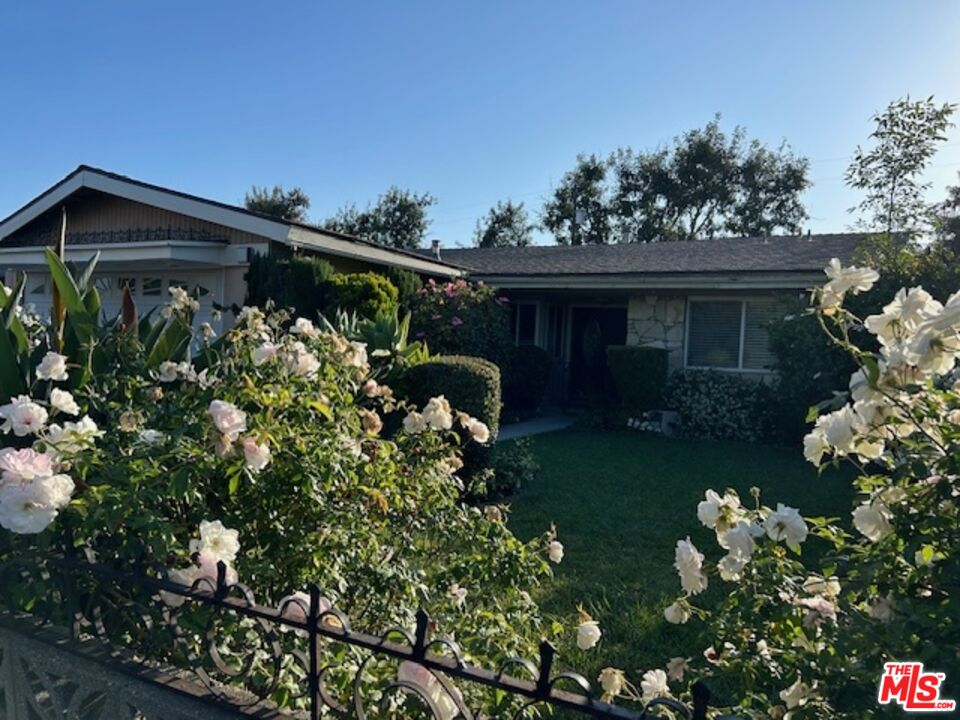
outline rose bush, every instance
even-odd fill
[[[733,491],[708,491],[696,509],[699,521],[715,532],[717,548],[700,550],[687,539],[678,540],[674,560],[682,593],[663,613],[669,623],[702,622],[707,647],[691,648],[643,675],[639,688],[629,683],[623,670],[608,667],[599,678],[607,696],[646,702],[658,695],[687,696],[691,677],[714,677],[724,702],[740,716],[775,718],[866,717],[896,709],[877,706],[876,693],[884,662],[912,660],[947,674],[942,696],[956,698],[960,668],[960,526],[957,509],[960,492],[960,382],[955,371],[960,349],[960,291],[940,303],[920,287],[900,289],[882,312],[860,319],[845,307],[847,297],[869,290],[879,276],[869,267],[844,267],[834,260],[826,270],[828,282],[814,294],[814,314],[833,344],[850,354],[857,366],[846,391],[814,408],[815,425],[802,444],[806,458],[815,465],[844,462],[857,468],[858,503],[847,518],[804,518],[796,508],[764,505],[758,488],[746,503]],[[698,605],[698,595],[716,582],[723,583],[723,597],[714,608]],[[865,349],[851,340],[854,329],[872,336]]]
[[[144,561],[163,567],[170,578],[187,584],[216,577],[217,562],[227,565],[227,582],[241,581],[254,589],[262,602],[278,604],[309,583],[320,585],[329,604],[350,616],[356,627],[377,633],[395,625],[411,626],[416,609],[424,606],[444,633],[454,633],[467,658],[489,666],[510,655],[534,656],[541,637],[553,634],[527,592],[550,575],[548,556],[557,558],[552,531],[526,545],[515,539],[498,515],[459,503],[460,438],[483,444],[491,439],[487,426],[437,396],[417,408],[396,397],[381,381],[389,368],[372,370],[363,344],[284,313],[245,308],[221,339],[192,329],[195,304],[190,297],[174,297],[156,327],[134,317],[89,329],[90,344],[59,352],[58,329],[24,317],[17,291],[1,290],[0,308],[32,328],[18,363],[22,391],[0,407],[0,526],[0,560],[35,558],[83,544],[105,561]],[[353,662],[345,648],[324,644],[324,659],[348,670]],[[189,342],[156,347],[172,326],[188,333]],[[29,606],[41,589],[28,584],[16,590],[23,606]],[[95,347],[98,371],[80,375],[81,360]],[[170,596],[156,602],[192,613],[191,603]],[[295,690],[289,681],[278,688],[274,698],[285,704]],[[222,629],[242,646],[247,628]],[[181,627],[192,629],[191,621],[181,616]]]

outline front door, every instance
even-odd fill
[[[613,387],[606,361],[606,350],[608,346],[626,344],[627,312],[625,307],[596,308],[590,307],[572,307],[571,313],[569,399],[574,402],[598,402],[612,397]]]

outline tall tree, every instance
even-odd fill
[[[648,152],[621,148],[613,154],[610,162],[613,169],[612,214],[622,242],[649,242],[711,238],[721,233],[739,235],[769,235],[779,231],[798,232],[806,214],[800,195],[808,186],[808,162],[792,153],[785,144],[773,151],[757,140],[746,142],[744,129],[737,126],[729,136],[720,128],[719,116],[700,129],[693,129],[674,139],[672,145]]]
[[[608,162],[594,155],[581,155],[577,157],[576,167],[564,175],[559,185],[544,205],[541,215],[542,225],[554,235],[558,244],[603,244],[609,242],[612,228],[609,195],[606,183]]]
[[[474,238],[474,244],[478,247],[485,247],[525,246],[530,244],[535,226],[530,220],[522,202],[517,204],[508,199],[505,203],[501,201],[491,208],[485,216],[477,222]]]
[[[935,238],[939,244],[950,249],[960,257],[960,182],[958,185],[947,187],[947,198],[933,207]]]
[[[266,214],[288,221],[299,222],[305,222],[307,218],[307,211],[310,206],[310,199],[301,188],[295,187],[290,190],[285,190],[282,186],[276,185],[271,189],[254,185],[244,198],[245,207],[249,210]]]
[[[923,174],[940,143],[946,139],[945,131],[952,126],[951,117],[956,107],[948,103],[939,105],[931,98],[913,101],[908,97],[890,103],[885,110],[872,116],[876,126],[870,137],[874,146],[867,150],[858,146],[844,178],[848,186],[865,192],[865,198],[849,211],[862,213],[858,225],[871,230],[916,235],[928,227],[931,220],[930,208],[924,199],[924,193],[931,185],[922,181]]]
[[[354,205],[342,207],[335,215],[324,222],[325,228],[361,237],[381,244],[399,248],[416,248],[421,245],[432,221],[427,214],[428,209],[436,203],[436,199],[428,193],[419,194],[393,186],[380,196],[376,203],[361,211]]]

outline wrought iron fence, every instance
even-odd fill
[[[657,698],[638,711],[597,700],[590,683],[580,674],[555,671],[556,650],[547,641],[540,644],[538,661],[510,657],[495,671],[470,665],[455,640],[439,635],[426,611],[417,612],[414,629],[394,627],[379,636],[352,629],[348,616],[325,602],[318,587],[282,600],[277,608],[259,605],[251,589],[240,583],[228,584],[226,566],[219,564],[216,578],[199,578],[190,586],[173,581],[163,568],[102,563],[89,552],[67,557],[57,555],[0,564],[0,591],[8,611],[28,610],[33,621],[66,626],[75,641],[94,639],[125,649],[134,660],[155,668],[158,662],[185,670],[215,696],[232,705],[258,706],[280,699],[312,720],[322,717],[430,717],[442,720],[539,717],[536,711],[551,708],[561,715],[630,720],[668,716],[693,720],[705,719],[710,693],[701,681],[692,686],[692,707],[671,698]],[[500,699],[490,703],[470,702],[482,690]],[[349,648],[349,652],[330,653],[330,644]]]

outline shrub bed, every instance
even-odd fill
[[[680,433],[687,437],[715,440],[767,441],[771,439],[773,418],[772,405],[773,391],[760,380],[744,378],[738,375],[710,370],[687,370],[675,372],[670,378],[664,392],[664,399],[669,408],[680,412]]]

